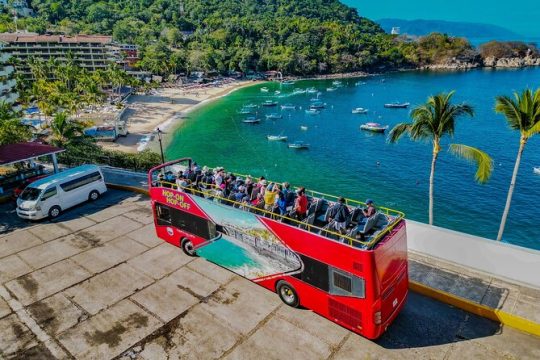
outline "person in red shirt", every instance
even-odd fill
[[[297,197],[295,200],[294,209],[294,213],[297,219],[301,221],[302,220],[306,217],[307,210],[308,206],[308,202],[307,198],[305,194],[305,188],[302,187],[297,190]]]

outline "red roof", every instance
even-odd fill
[[[110,44],[112,41],[112,37],[103,35],[77,35],[73,36],[59,35],[43,35],[19,33],[0,33],[0,40],[10,43],[81,43],[91,43]]]
[[[32,159],[41,156],[62,152],[65,150],[63,149],[48,145],[35,142],[29,142],[23,143],[11,144],[0,146],[0,165],[6,165],[14,163]]]

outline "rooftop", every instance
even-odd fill
[[[11,144],[0,146],[0,165],[7,165],[23,161],[32,159],[37,157],[49,155],[65,151],[60,148],[35,142],[28,142],[24,143]]]
[[[73,36],[59,35],[41,35],[30,33],[0,33],[0,41],[11,43],[87,43],[108,44],[112,43],[112,37],[103,35],[77,35]]]

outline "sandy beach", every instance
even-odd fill
[[[127,108],[121,118],[127,120],[129,134],[125,137],[120,137],[114,142],[99,142],[101,146],[108,149],[134,153],[145,148],[144,143],[141,147],[141,140],[150,135],[159,127],[162,132],[177,125],[187,113],[199,105],[228,94],[229,93],[243,87],[258,84],[253,81],[237,81],[231,83],[197,89],[185,89],[177,87],[169,88],[159,88],[149,95],[131,95],[127,101]]]

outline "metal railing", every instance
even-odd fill
[[[337,241],[355,248],[370,249],[387,235],[404,217],[404,213],[383,207],[377,208],[387,215],[389,222],[385,229],[380,232],[368,241],[363,241],[343,234],[283,215],[254,206],[246,203],[242,203],[229,199],[220,196],[215,193],[217,186],[213,184],[201,183],[205,186],[211,187],[203,190],[191,187],[185,187],[179,190],[176,183],[159,180],[156,182],[163,187],[197,195],[207,199],[213,200],[215,199],[226,205],[234,206],[241,210],[249,211],[283,222],[295,224],[299,228],[304,229],[310,232],[318,231],[318,234],[333,241]],[[319,199],[333,198],[337,201],[339,197],[310,190],[305,191],[311,195],[311,197]],[[366,205],[365,203],[350,199],[346,199],[347,205],[351,204]],[[234,174],[235,176],[246,178],[246,175]],[[335,236],[338,240],[328,237],[329,234]],[[388,216],[394,217],[391,221]],[[154,187],[150,182],[149,187]]]

